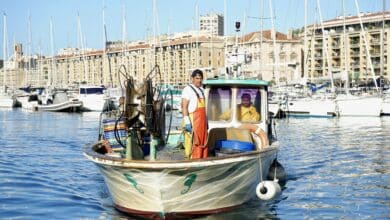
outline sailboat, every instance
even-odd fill
[[[368,43],[366,37],[366,33],[362,21],[358,4],[359,3],[355,0],[356,7],[362,34],[361,35],[363,39],[365,47],[367,58],[368,66],[370,67],[376,89],[378,93],[373,95],[368,94],[366,95],[352,95],[349,91],[349,87],[348,76],[347,74],[346,80],[346,95],[337,95],[336,101],[339,111],[339,116],[380,116],[382,111],[382,104],[383,100],[379,97],[379,90],[376,82],[375,75],[372,64],[371,59],[370,53],[368,47]],[[344,26],[344,42],[346,42],[345,23],[345,11],[344,13]],[[345,8],[344,5],[344,0],[343,1],[343,8]],[[347,73],[347,67],[345,71]]]
[[[298,91],[295,85],[292,89],[298,92],[295,93],[289,92],[286,99],[285,104],[281,105],[281,109],[287,116],[306,117],[333,117],[338,115],[337,107],[333,96],[326,93],[321,93],[317,92],[313,95],[307,95],[306,92]],[[319,1],[317,1],[318,11],[320,19],[321,27],[323,35],[322,34],[323,41],[325,41],[324,30],[322,19],[321,11]],[[329,64],[328,68],[328,74],[330,78],[332,88],[332,92],[334,89],[333,79],[332,77],[331,66]],[[328,65],[329,63],[329,56],[326,45],[325,43],[323,50],[325,52],[325,56],[328,60]],[[307,1],[305,1],[305,23],[306,25],[306,19]],[[304,30],[305,38],[305,46],[306,44],[306,36],[307,32],[305,24],[305,31]],[[307,58],[307,56],[305,52],[305,62]],[[306,86],[306,83],[303,84]]]
[[[50,35],[52,55],[52,60],[51,62],[52,66],[51,71],[49,74],[48,84],[47,88],[43,91],[41,91],[40,99],[40,103],[37,107],[39,111],[44,111],[65,112],[79,112],[83,104],[82,102],[68,93],[67,89],[62,89],[54,88],[57,84],[58,77],[56,67],[56,60],[54,52],[53,28],[51,19],[50,21]]]
[[[7,30],[6,15],[4,12],[3,17],[3,31],[4,29],[3,36],[3,58],[4,64],[2,70],[3,80],[3,84],[1,88],[0,89],[0,107],[3,108],[10,108],[14,107],[15,103],[15,99],[12,97],[10,87],[9,89],[6,85],[7,81],[7,67],[6,63],[7,59]]]
[[[79,14],[77,18],[78,26],[78,34],[80,39],[81,47],[81,57],[84,67],[83,82],[80,81],[78,91],[75,95],[77,99],[83,103],[82,111],[102,111],[107,103],[112,103],[111,99],[108,95],[112,93],[107,94],[105,93],[106,89],[104,86],[94,85],[93,79],[91,80],[88,76],[89,72],[86,57],[84,45],[84,41],[81,24],[80,17]],[[92,84],[88,84],[91,82],[92,80]]]

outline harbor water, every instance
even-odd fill
[[[282,188],[282,194],[277,200],[265,203],[255,199],[229,212],[207,216],[199,219],[374,219],[390,219],[390,117],[377,117],[367,118],[347,117],[345,118],[292,118],[275,120],[275,130],[280,146],[278,159],[287,172],[287,181]],[[21,110],[0,110],[0,219],[135,219],[115,209],[103,179],[95,165],[84,157],[82,151],[83,147],[94,142],[98,136],[98,113],[85,113],[79,114],[40,112],[28,112]],[[175,117],[176,123],[180,119]]]

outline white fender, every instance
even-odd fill
[[[280,187],[276,179],[276,181],[263,181],[258,184],[256,188],[256,194],[259,199],[264,200],[270,200],[275,198],[280,195],[281,191],[281,189]]]

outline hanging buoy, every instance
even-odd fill
[[[263,181],[258,184],[256,188],[256,194],[259,199],[264,200],[270,200],[276,198],[281,193],[281,189],[278,183],[277,184],[277,180],[273,180],[275,181]]]

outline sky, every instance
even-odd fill
[[[243,34],[260,30],[260,21],[263,20],[263,29],[271,29],[273,23],[276,30],[283,33],[287,33],[289,29],[300,28],[305,25],[305,0],[158,0],[154,0],[157,9],[153,11],[153,0],[0,0],[0,12],[6,15],[6,32],[8,49],[7,56],[10,57],[13,42],[22,43],[24,54],[28,54],[28,48],[31,48],[31,53],[48,55],[52,54],[51,38],[53,42],[53,49],[56,54],[60,48],[73,47],[79,47],[102,49],[105,41],[103,29],[103,10],[104,14],[108,41],[122,40],[124,29],[126,34],[125,39],[131,41],[142,40],[153,35],[153,23],[155,23],[156,35],[194,30],[197,23],[196,15],[205,15],[215,13],[225,15],[226,28],[225,33],[229,35],[234,34],[234,21],[241,21]],[[315,21],[319,22],[317,1],[324,21],[343,15],[342,0],[307,0],[307,25],[311,24]],[[345,1],[346,15],[357,15],[356,1],[361,12],[383,12],[383,0],[346,0]],[[1,59],[3,58],[4,27],[4,16],[1,17]],[[386,11],[390,6],[390,0],[385,0]],[[83,46],[81,42],[80,32],[83,37]],[[274,21],[271,21],[271,7]],[[124,19],[126,28],[122,28]],[[52,35],[50,27],[50,20],[52,24]]]

